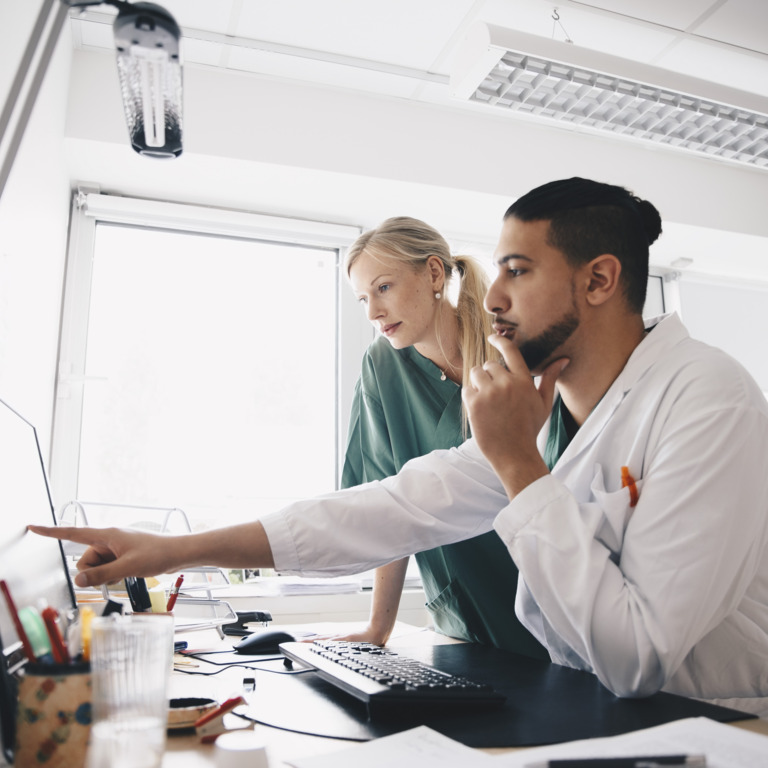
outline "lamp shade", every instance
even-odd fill
[[[144,156],[162,158],[178,157],[182,151],[182,73],[179,41],[181,36],[180,28],[172,17],[160,6],[146,2],[122,4],[113,26],[115,44],[117,51],[117,67],[130,141],[135,151]]]

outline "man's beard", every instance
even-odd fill
[[[534,371],[562,345],[575,331],[579,326],[579,318],[573,305],[569,312],[558,321],[554,323],[537,336],[519,343],[518,348],[529,370]]]

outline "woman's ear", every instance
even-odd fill
[[[595,307],[602,304],[614,295],[619,287],[621,272],[621,264],[618,258],[612,254],[602,254],[585,265],[586,271],[587,289],[585,297],[587,302]]]
[[[445,284],[445,268],[443,262],[439,257],[433,255],[428,257],[426,263],[426,267],[430,276],[432,290],[438,292],[442,292]]]

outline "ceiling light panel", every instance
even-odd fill
[[[567,125],[639,139],[674,148],[768,169],[768,99],[628,60],[602,54],[557,41],[479,23],[470,31],[451,77],[451,88],[455,96],[502,109]]]

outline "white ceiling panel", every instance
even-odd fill
[[[327,62],[243,48],[230,49],[228,65],[232,69],[315,84],[346,88],[369,93],[407,98],[411,97],[419,81],[410,78]]]
[[[111,25],[106,23],[100,24],[89,23],[76,19],[72,19],[73,38],[83,47],[91,47],[109,49],[114,49],[114,37]]]
[[[236,0],[217,0],[213,3],[209,0],[160,0],[157,4],[166,9],[181,27],[207,30],[219,33],[233,33],[232,26],[237,22],[237,10],[241,3]]]
[[[342,54],[363,59],[385,62],[426,70],[439,55],[445,43],[472,7],[472,0],[388,0],[382,4],[357,0],[325,0],[321,2],[288,2],[276,3],[272,0],[246,0],[243,5],[237,30],[239,36],[247,37]]]
[[[684,30],[719,4],[722,0],[586,0],[577,4],[581,6],[595,8],[678,30]],[[572,4],[567,0],[561,6],[561,13]],[[763,0],[754,0],[759,3]]]
[[[725,4],[714,12],[695,29],[696,34],[723,41],[768,55],[768,2],[764,0],[729,0]]]

